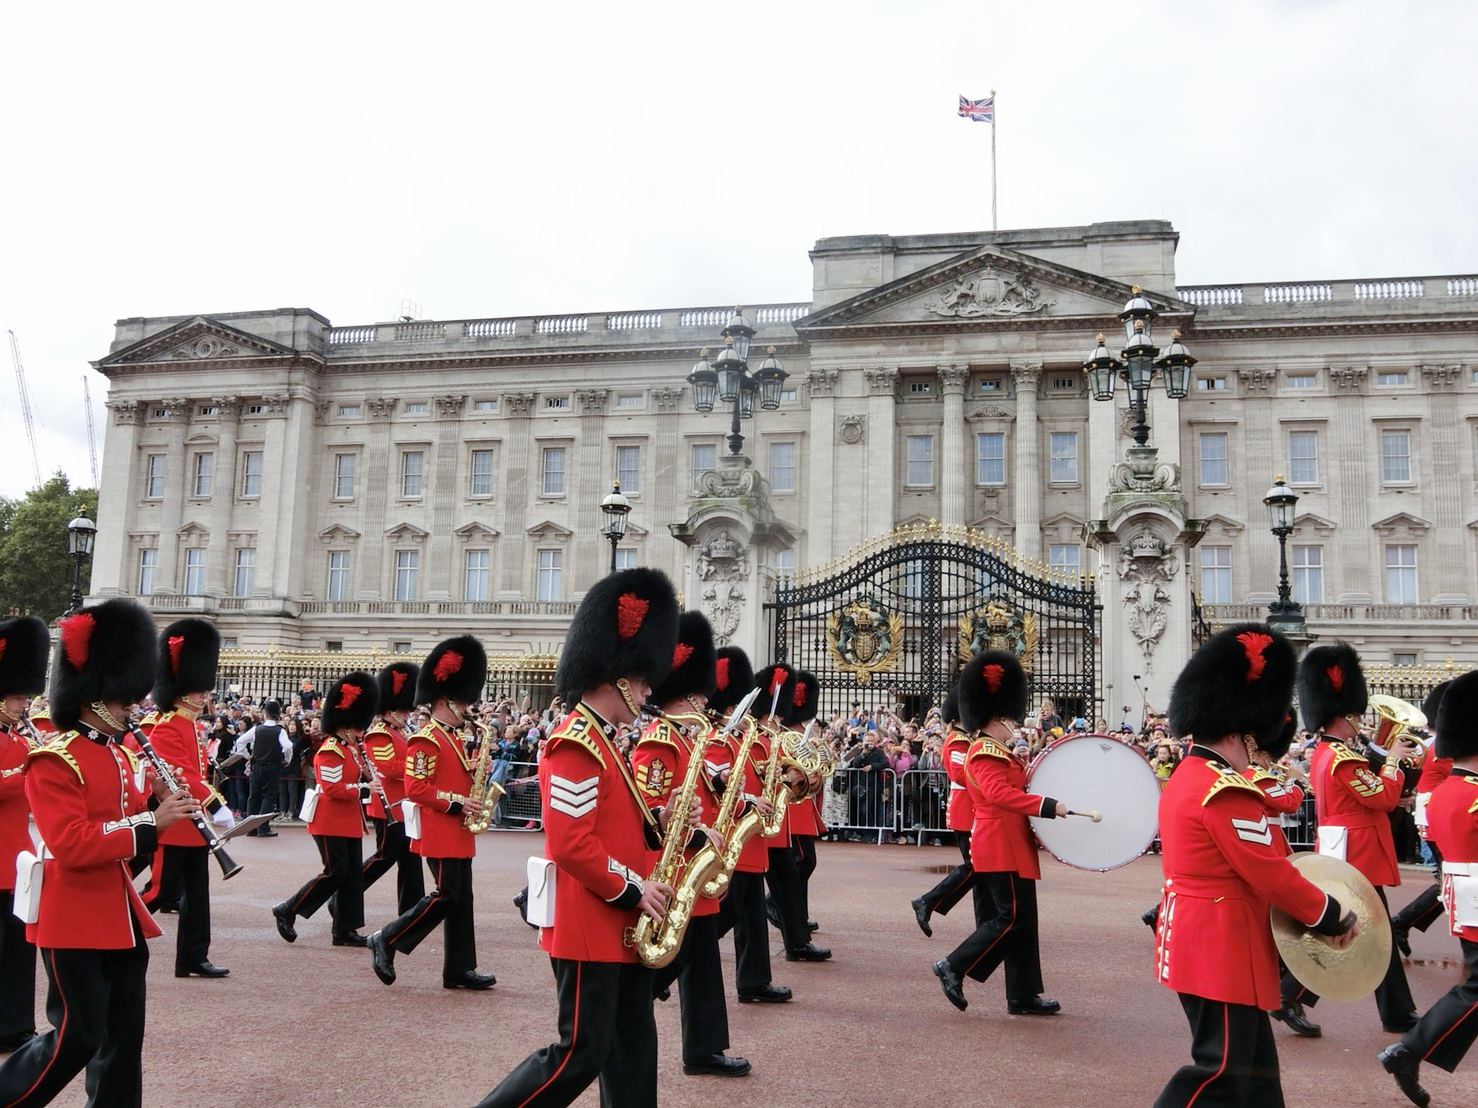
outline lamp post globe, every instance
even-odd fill
[[[92,554],[97,527],[86,515],[80,515],[70,521],[67,527],[68,535],[68,554],[73,560],[73,578],[70,592],[68,613],[75,612],[82,607],[81,575],[83,562]]]
[[[630,500],[621,492],[619,480],[613,482],[613,491],[601,500],[600,509],[607,519],[603,532],[611,543],[610,570],[615,573],[618,544],[626,533],[628,517],[632,507]]]
[[[1302,637],[1305,621],[1301,605],[1292,598],[1287,559],[1287,539],[1294,529],[1295,512],[1298,496],[1285,482],[1282,475],[1278,475],[1263,500],[1269,511],[1270,530],[1278,540],[1280,552],[1280,569],[1278,597],[1269,607],[1269,624],[1295,637]]]

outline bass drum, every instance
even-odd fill
[[[1077,868],[1103,872],[1127,865],[1145,852],[1157,835],[1160,782],[1140,750],[1108,735],[1070,735],[1052,742],[1039,754],[1028,769],[1027,791],[1059,800],[1074,812],[1098,811],[1103,818],[1097,824],[1085,816],[1030,820],[1039,842],[1056,860]]]

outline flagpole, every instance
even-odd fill
[[[995,98],[997,90],[991,89],[992,113],[992,135],[991,150],[992,172],[992,228],[993,232],[998,229],[997,218],[997,191],[996,168],[996,141],[997,115]]]

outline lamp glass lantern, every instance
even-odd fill
[[[760,406],[767,411],[775,411],[780,407],[783,382],[788,376],[776,355],[775,346],[770,346],[767,350],[767,357],[755,374],[759,392]]]
[[[741,308],[736,307],[728,322],[721,333],[726,340],[731,340],[740,362],[747,362],[751,339],[755,333],[755,329],[749,324],[743,315]]]
[[[718,391],[718,376],[709,361],[707,347],[700,351],[699,359],[694,365],[687,378],[693,392],[693,399],[695,410],[705,414],[713,411]]]
[[[626,533],[627,521],[632,505],[628,498],[621,493],[619,481],[614,481],[613,491],[601,501],[600,508],[606,517],[605,535],[615,541],[619,541]]]
[[[1143,293],[1139,286],[1132,286],[1131,295],[1119,317],[1124,326],[1126,339],[1132,343],[1137,331],[1143,331],[1145,342],[1149,342],[1154,320],[1158,314]]]
[[[1096,347],[1083,364],[1084,370],[1088,373],[1093,396],[1096,401],[1109,401],[1113,399],[1117,380],[1121,366],[1119,362],[1109,351],[1105,343],[1105,336],[1101,333],[1096,336]]]
[[[1181,340],[1181,335],[1178,330],[1173,333],[1171,344],[1155,364],[1163,370],[1167,394],[1172,399],[1183,399],[1188,395],[1190,372],[1197,360],[1191,356]]]
[[[85,516],[78,516],[68,523],[68,554],[82,558],[88,557],[92,553],[97,528],[95,524]]]
[[[756,396],[760,390],[754,378],[747,375],[743,378],[741,392],[739,398],[739,410],[741,419],[752,419],[754,415]]]
[[[745,374],[744,362],[736,352],[731,338],[726,338],[725,348],[720,354],[715,363],[719,400],[725,404],[732,404],[741,389],[741,382]]]
[[[1286,484],[1282,475],[1277,475],[1274,486],[1266,493],[1263,502],[1268,507],[1271,531],[1276,535],[1288,534],[1293,530],[1295,509],[1299,496]]]

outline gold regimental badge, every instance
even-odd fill
[[[854,676],[859,684],[868,685],[873,674],[887,672],[894,668],[901,652],[903,637],[903,622],[900,613],[890,611],[873,597],[865,595],[856,602],[827,616],[827,646],[838,669]]]
[[[958,654],[962,663],[983,650],[1002,650],[1012,653],[1019,659],[1026,674],[1033,674],[1039,636],[1036,616],[1032,613],[1022,613],[1011,608],[1003,601],[991,599],[983,607],[965,615],[960,619]]]

